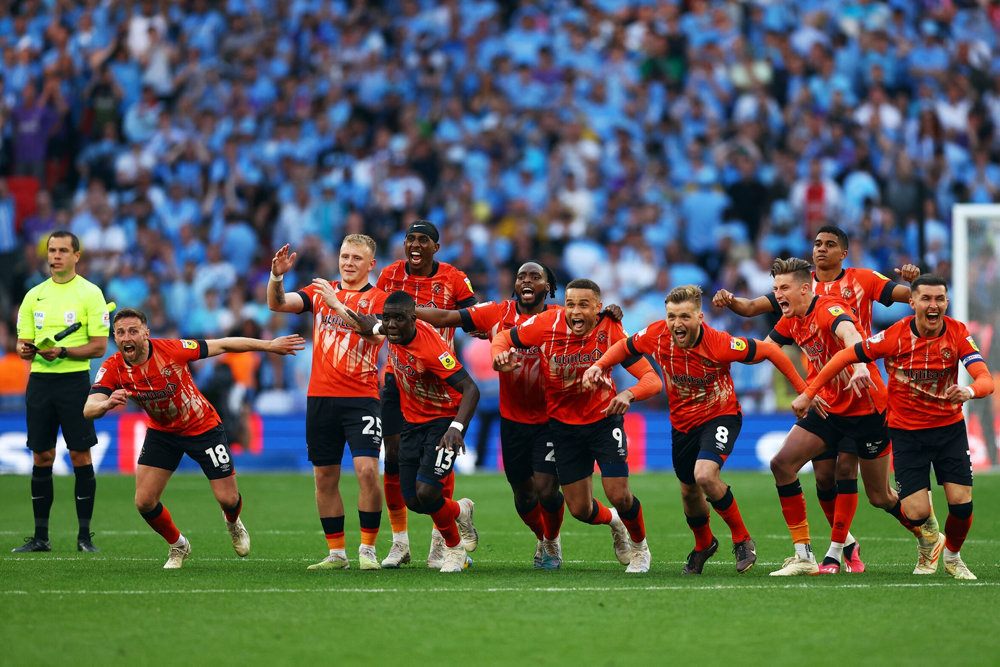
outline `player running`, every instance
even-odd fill
[[[928,546],[920,545],[914,574],[932,574],[936,572],[943,546],[945,571],[956,579],[973,580],[977,578],[962,561],[960,551],[972,523],[972,470],[966,426],[962,409],[963,402],[993,394],[994,382],[974,340],[963,323],[945,315],[949,303],[945,279],[925,273],[912,282],[910,303],[915,313],[882,332],[835,354],[793,405],[800,410],[808,405],[821,386],[839,374],[849,364],[884,358],[889,377],[888,394],[888,424],[893,443],[894,463],[903,511],[910,522],[924,529]],[[944,535],[926,526],[930,512],[928,494],[931,465],[939,484],[943,486],[949,508]],[[963,388],[957,385],[959,360],[963,363],[974,378],[974,383]]]
[[[376,242],[364,234],[350,234],[342,242],[339,257],[340,282],[332,283],[318,277],[302,290],[285,293],[282,280],[294,264],[296,254],[286,245],[279,249],[272,261],[271,278],[268,287],[268,306],[272,311],[294,313],[312,312],[314,342],[311,373],[307,392],[306,441],[309,460],[313,463],[317,507],[329,550],[328,557],[306,569],[349,569],[345,546],[345,509],[339,486],[345,441],[350,445],[354,468],[359,484],[358,512],[361,535],[358,558],[361,570],[381,570],[376,554],[376,540],[381,521],[382,495],[378,477],[378,461],[381,444],[381,420],[377,358],[383,336],[361,337],[340,317],[331,304],[341,303],[358,312],[380,313],[387,295],[367,281],[375,265]]]
[[[851,374],[845,371],[823,387],[808,413],[798,412],[799,418],[771,463],[784,516],[795,545],[795,555],[785,560],[783,567],[771,574],[775,576],[840,572],[850,519],[856,511],[857,494],[838,494],[830,547],[821,567],[817,565],[811,550],[805,502],[797,475],[802,466],[828,449],[835,449],[850,441],[855,442],[866,493],[871,504],[890,513],[911,532],[917,529],[903,517],[897,493],[889,487],[889,438],[885,424],[886,389],[875,364],[859,364],[854,367],[855,385],[871,391],[860,393],[847,391]],[[782,345],[797,344],[809,359],[809,380],[813,379],[834,354],[863,340],[860,327],[850,315],[850,306],[835,296],[817,296],[812,290],[812,278],[809,264],[800,258],[775,259],[772,270],[775,297],[783,316],[764,340]]]
[[[180,533],[160,499],[169,480],[185,453],[200,465],[225,515],[226,525],[236,554],[244,558],[250,551],[250,538],[240,518],[242,498],[238,490],[230,449],[218,414],[194,384],[188,362],[229,352],[265,351],[283,355],[294,354],[306,346],[299,335],[284,336],[269,341],[238,337],[209,340],[179,340],[151,339],[145,313],[126,307],[115,314],[112,327],[114,338],[119,351],[104,362],[98,372],[83,411],[85,419],[97,419],[130,399],[146,411],[150,421],[136,468],[136,507],[148,524],[167,541],[171,548],[164,569],[178,569],[191,554],[191,542]]]
[[[720,543],[709,528],[710,504],[730,528],[738,573],[747,572],[756,562],[755,543],[746,528],[730,487],[720,479],[721,468],[732,451],[742,425],[741,409],[729,371],[731,362],[756,363],[768,358],[797,388],[806,386],[792,364],[777,345],[719,332],[704,323],[701,288],[693,284],[674,288],[665,298],[666,318],[615,344],[583,375],[584,386],[594,386],[611,381],[606,371],[627,358],[645,354],[652,355],[660,366],[666,385],[672,428],[673,467],[680,482],[685,518],[695,537],[695,548],[688,555],[682,574],[701,574],[706,561],[716,553]]]
[[[399,478],[402,495],[409,509],[432,517],[435,527],[444,542],[441,572],[461,572],[471,561],[465,553],[477,549],[478,537],[472,518],[474,503],[467,497],[457,502],[444,494],[444,481],[452,476],[455,457],[465,451],[463,435],[474,413],[479,397],[479,389],[469,374],[455,358],[449,345],[431,325],[416,319],[414,298],[406,292],[398,290],[386,297],[381,324],[375,315],[350,312],[363,333],[379,333],[383,328],[388,342],[388,361],[398,383],[403,422],[399,452]]]
[[[812,286],[815,294],[821,296],[837,296],[850,306],[853,318],[861,325],[863,336],[871,335],[873,306],[876,301],[886,306],[908,302],[910,294],[910,287],[895,282],[878,272],[862,268],[843,267],[849,252],[849,238],[843,230],[833,225],[825,225],[819,229],[814,240],[812,256],[815,269],[812,274]],[[839,494],[856,496],[842,501],[842,511],[847,507],[856,506],[858,466],[857,453],[851,442],[841,443],[840,452],[828,450],[813,461],[817,497],[831,528],[834,523]],[[770,313],[780,316],[781,312],[773,293],[750,299],[737,297],[723,288],[714,295],[713,306],[727,307],[739,315],[747,317]],[[845,562],[853,573],[864,572],[864,566],[860,556],[860,545],[848,530],[844,553]],[[913,280],[920,272],[914,264],[906,264],[894,271],[906,281]],[[932,511],[930,522],[937,525]]]
[[[394,262],[382,270],[376,286],[387,294],[399,289],[411,295],[418,307],[432,307],[452,310],[473,305],[477,303],[470,282],[464,273],[449,264],[436,261],[433,257],[440,248],[438,230],[434,224],[425,220],[418,220],[409,225],[404,241],[405,259]],[[399,392],[395,375],[390,367],[385,374],[382,395],[382,421],[383,439],[386,448],[383,479],[385,498],[393,534],[393,542],[388,555],[382,562],[382,567],[397,568],[411,559],[407,525],[406,507],[400,488],[398,453],[403,422]],[[427,564],[431,569],[440,569],[443,563],[444,543],[437,530],[433,529]],[[453,498],[455,477],[451,474],[443,482],[443,493],[446,498]],[[454,329],[444,329],[439,332],[454,355]]]
[[[617,394],[613,382],[593,392],[582,388],[582,374],[615,343],[627,336],[621,324],[601,315],[602,308],[599,285],[587,279],[575,279],[566,286],[564,308],[548,310],[511,329],[499,332],[492,341],[493,366],[500,372],[508,373],[520,368],[523,349],[537,348],[544,363],[546,404],[552,450],[566,502],[572,515],[580,521],[595,525],[610,525],[617,557],[630,573],[648,572],[651,562],[640,502],[629,489],[626,439],[623,415],[633,400],[642,400],[656,393],[662,385],[648,361],[639,356],[622,363],[640,381],[629,390]],[[595,461],[601,470],[604,490],[613,507],[609,510],[593,497],[592,479]]]

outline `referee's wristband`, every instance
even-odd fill
[[[376,322],[372,329],[372,335],[380,335],[383,333],[382,322]]]
[[[284,276],[284,274],[280,275],[281,276],[275,275],[272,270],[270,274],[270,280],[272,281],[279,282],[283,282]]]
[[[972,384],[969,385],[964,388],[969,391],[971,399],[972,398],[976,398],[976,394]]]
[[[458,430],[460,433],[464,432],[464,426],[461,422],[457,421],[453,421],[450,425],[450,428],[454,428]]]

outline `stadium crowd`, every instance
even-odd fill
[[[801,0],[795,3],[692,0],[391,1],[266,0],[16,0],[0,4],[0,328],[6,353],[13,349],[13,316],[25,291],[46,278],[44,239],[53,229],[69,229],[83,241],[80,273],[103,288],[108,300],[147,311],[154,336],[175,337],[310,335],[309,319],[269,311],[266,293],[271,257],[288,242],[300,258],[285,284],[305,287],[315,275],[335,277],[340,239],[363,232],[378,241],[378,270],[401,256],[404,231],[414,219],[428,218],[442,230],[439,259],[465,270],[481,300],[508,298],[516,268],[532,257],[546,262],[564,286],[570,278],[588,276],[601,286],[605,303],[621,304],[629,332],[663,316],[663,296],[674,286],[690,283],[752,296],[770,292],[774,256],[808,256],[818,226],[833,221],[851,234],[851,264],[887,272],[908,262],[950,276],[950,209],[955,202],[995,202],[1000,194],[1000,3],[974,0]],[[272,409],[303,407],[311,354],[273,361],[242,354],[229,371],[248,390],[272,389]],[[770,368],[732,370],[749,409],[769,406]],[[770,324],[709,307],[705,316],[720,329],[762,337]],[[882,326],[910,310],[901,304],[875,312]],[[16,366],[4,363],[4,378],[15,378]]]

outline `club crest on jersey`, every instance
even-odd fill
[[[171,376],[173,372],[171,368],[168,367],[163,369],[163,376],[165,377],[169,377]]]
[[[745,340],[738,338],[732,338],[730,344],[731,349],[735,351],[741,352],[747,350],[747,345]]]
[[[182,344],[184,348],[189,349],[198,349],[198,343],[193,340],[182,340]]]
[[[448,352],[445,352],[438,357],[438,358],[442,365],[446,370],[450,370],[454,368],[456,364],[456,361],[452,355]]]
[[[870,344],[875,344],[881,342],[884,338],[884,331],[883,331],[869,337],[866,341]]]
[[[950,348],[942,348],[940,351],[941,356],[947,361],[951,359],[954,353]]]
[[[839,316],[845,313],[844,309],[838,306],[835,306],[828,308],[828,312],[835,317]]]
[[[367,308],[367,307],[369,303],[367,299],[362,298],[358,303],[358,308],[360,309]]]
[[[845,300],[850,300],[853,295],[853,291],[848,287],[845,287],[842,291],[842,295]]]
[[[599,331],[597,337],[598,342],[602,344],[606,342],[608,337],[606,332],[604,331]]]
[[[980,350],[978,346],[971,335],[966,338],[967,341],[975,352],[980,352]]]
[[[439,283],[434,283],[432,287],[432,292],[436,294],[440,294],[443,290],[443,285]]]

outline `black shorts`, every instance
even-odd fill
[[[825,420],[811,409],[805,417],[797,421],[796,425],[817,436],[826,444],[828,452],[842,452],[856,454],[860,459],[870,460],[878,458],[885,454],[890,442],[886,421],[885,412],[854,416],[844,416],[828,414]]]
[[[369,397],[319,397],[307,396],[306,435],[308,459],[315,466],[341,465],[346,441],[350,446],[352,457],[379,457],[382,434],[379,400]]]
[[[401,407],[399,390],[393,373],[385,373],[384,382],[381,393],[381,408],[382,430],[384,437],[400,435],[404,426],[404,421]]]
[[[206,477],[211,480],[224,478],[236,474],[224,428],[221,424],[201,434],[191,436],[181,435],[148,428],[137,464],[175,471],[185,453],[200,465]]]
[[[72,451],[87,451],[97,443],[94,421],[84,418],[83,409],[89,395],[91,383],[89,371],[81,371],[69,373],[30,373],[25,393],[27,432],[27,447],[37,454],[54,449],[60,425],[68,449]]]
[[[905,498],[921,490],[930,488],[930,469],[933,465],[938,486],[947,482],[967,486],[973,486],[973,474],[965,419],[956,423],[942,427],[915,430],[889,429],[893,444],[893,463],[897,488],[900,498]]]
[[[557,475],[554,444],[550,436],[548,424],[530,424],[518,422],[501,417],[500,432],[502,457],[505,475],[511,484],[518,484],[532,477],[535,472],[553,475]]]
[[[602,475],[608,477],[628,477],[627,450],[627,441],[623,425],[624,421],[623,415],[611,415],[597,422],[581,425],[564,423],[553,419],[549,421],[550,436],[554,445],[556,468],[562,485],[571,484],[593,475],[595,461],[600,468]]]
[[[732,451],[742,425],[742,414],[719,416],[695,427],[685,433],[672,428],[672,457],[675,474],[682,483],[692,485],[696,483],[694,473],[696,461],[702,459],[714,461],[721,468]]]
[[[402,430],[399,451],[399,475],[401,491],[404,498],[413,498],[416,494],[416,480],[441,487],[441,480],[451,474],[457,452],[437,448],[443,436],[454,419],[453,417],[443,417],[425,423],[417,424],[406,424]]]
[[[836,460],[839,454],[849,454],[857,456],[857,446],[853,438],[845,437],[840,440],[835,447],[826,449],[823,453],[813,459],[813,462],[825,460]]]

